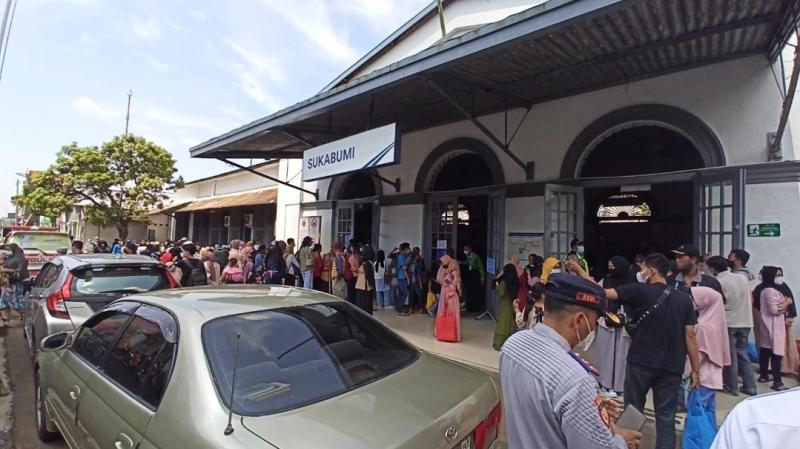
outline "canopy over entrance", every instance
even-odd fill
[[[464,119],[465,112],[478,116],[517,107],[528,108],[537,103],[636,80],[761,53],[774,61],[798,20],[800,0],[549,0],[543,4],[440,44],[271,115],[193,147],[190,156],[209,158],[301,158],[303,150],[375,127],[396,122],[403,131],[425,128]]]

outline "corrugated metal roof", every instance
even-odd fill
[[[516,107],[526,107],[536,103],[672,72],[756,54],[774,56],[792,30],[800,8],[800,0],[551,0],[526,11],[441,44],[293,106],[192,148],[193,157],[299,157],[304,149],[388,123],[397,122],[402,130],[421,129],[464,118],[428,84],[433,79],[476,116]]]
[[[211,197],[194,200],[167,207],[159,211],[153,212],[150,214],[181,212],[188,212],[202,210],[210,210],[244,206],[263,205],[276,203],[277,199],[277,187],[270,187],[268,188],[228,195]]]

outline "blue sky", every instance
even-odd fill
[[[188,147],[311,96],[425,6],[431,0],[239,0],[224,2],[207,0],[133,1],[93,0],[19,0],[0,91],[0,212],[13,211],[9,197],[14,194],[18,173],[48,167],[62,145],[75,141],[82,145],[96,145],[124,131],[126,92],[133,90],[130,132],[145,136],[170,151],[176,159],[179,171],[188,181],[230,169],[219,161],[189,159]]]

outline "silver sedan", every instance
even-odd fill
[[[384,326],[350,304],[319,292],[285,287],[228,286],[223,288],[200,287],[131,296],[108,305],[71,334],[57,334],[44,339],[35,366],[38,433],[45,440],[61,434],[72,448],[280,448],[378,449],[383,448],[487,449],[495,446],[501,411],[497,387],[487,374],[418,350]]]

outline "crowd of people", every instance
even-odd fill
[[[756,277],[747,266],[750,256],[745,250],[734,249],[726,256],[701,256],[696,246],[687,243],[673,250],[671,259],[662,254],[638,255],[631,264],[621,256],[610,257],[604,279],[593,278],[583,253],[583,243],[575,239],[565,260],[530,255],[528,266],[522,268],[514,255],[497,277],[499,302],[494,347],[501,350],[501,378],[511,447],[631,447],[638,444],[638,429],[616,429],[612,419],[604,420],[602,429],[589,423],[569,434],[554,430],[567,445],[555,444],[547,432],[531,434],[527,420],[552,417],[552,411],[537,410],[532,417],[530,407],[519,400],[532,395],[559,400],[576,393],[574,410],[561,410],[563,419],[593,404],[600,417],[617,415],[619,411],[604,400],[623,394],[624,403],[643,412],[648,391],[653,393],[658,448],[676,447],[675,412],[693,407],[703,412],[705,433],[694,414],[690,412],[683,439],[705,435],[705,440],[690,447],[710,447],[716,428],[716,393],[757,395],[756,382],[769,383],[772,390],[784,391],[783,374],[799,376],[798,343],[790,333],[796,310],[793,297],[780,267],[763,266]],[[594,379],[587,384],[583,375],[568,380],[557,376],[577,366],[584,366]],[[595,367],[588,366],[573,350],[585,353],[591,345]],[[753,362],[758,361],[758,380],[754,377]],[[600,384],[599,396],[588,385]],[[753,331],[755,355],[748,342]]]
[[[618,428],[614,423],[621,411],[612,399],[622,395],[625,403],[643,412],[647,393],[653,392],[658,449],[676,446],[675,414],[687,407],[698,407],[716,423],[716,392],[756,396],[758,383],[768,383],[776,391],[784,390],[783,374],[799,375],[798,346],[790,331],[796,312],[793,296],[780,267],[763,266],[757,275],[747,266],[750,256],[745,250],[734,249],[726,256],[701,256],[694,244],[681,245],[668,257],[663,254],[638,255],[630,262],[621,256],[610,257],[602,280],[592,276],[583,243],[575,238],[565,259],[530,254],[524,267],[516,254],[496,273],[486,273],[482,259],[467,246],[460,261],[452,249],[442,250],[438,259],[427,265],[420,249],[404,241],[387,252],[352,240],[346,245],[337,242],[327,251],[307,236],[296,246],[295,240],[264,242],[235,240],[228,245],[209,246],[183,239],[163,244],[156,242],[74,242],[72,251],[138,254],[157,258],[168,267],[182,286],[256,283],[305,287],[339,296],[371,315],[375,310],[392,309],[399,316],[428,313],[436,317],[435,336],[442,341],[460,342],[460,315],[464,309],[476,311],[483,307],[484,289],[488,275],[497,294],[496,322],[493,347],[501,353],[501,380],[510,447],[635,447],[641,436],[637,429]],[[530,430],[529,421],[538,417],[552,423],[554,412],[575,427]],[[533,396],[574,405],[558,411],[530,408]],[[585,422],[587,409],[599,410],[598,421]],[[574,351],[584,354],[591,348],[594,368]],[[758,363],[758,378],[753,374],[753,357]],[[756,354],[752,354],[751,331],[754,335]],[[575,376],[563,376],[579,367]]]

